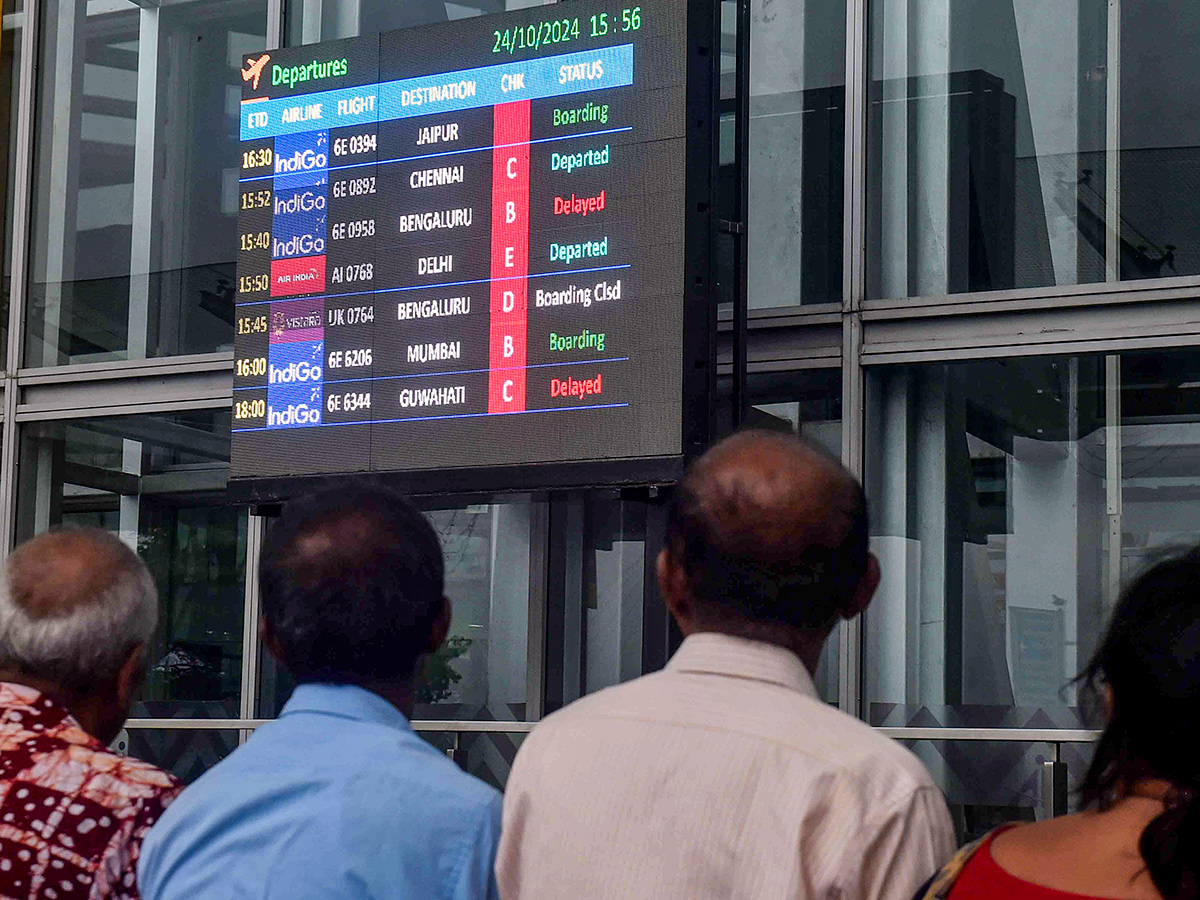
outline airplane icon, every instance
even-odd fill
[[[241,69],[241,75],[244,82],[248,82],[253,79],[252,90],[258,90],[259,80],[267,62],[271,59],[270,54],[264,54],[260,59],[248,61],[247,68]]]

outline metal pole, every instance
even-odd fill
[[[748,226],[751,65],[751,0],[737,0],[736,97],[736,157],[738,168],[738,217],[732,228],[736,247],[734,260],[733,357],[732,406],[734,429],[738,428],[746,419],[749,409],[748,384]]]

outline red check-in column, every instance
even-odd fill
[[[529,259],[530,101],[522,101],[494,106],[494,126],[491,277],[490,307],[489,414],[526,410],[526,373],[528,274]]]

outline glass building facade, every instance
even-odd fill
[[[1156,0],[750,0],[749,60],[738,60],[737,5],[721,3],[721,217],[736,218],[736,197],[746,194],[749,424],[804,434],[837,452],[866,481],[884,581],[869,614],[834,634],[817,677],[824,698],[912,746],[942,784],[965,836],[1001,820],[1047,814],[1043,763],[1057,761],[1080,774],[1091,737],[1069,682],[1096,644],[1121,584],[1156,553],[1200,539],[1200,235],[1200,58],[1193,50],[1200,10]],[[145,692],[121,741],[128,750],[193,779],[280,710],[292,687],[258,643],[256,566],[267,520],[227,503],[237,216],[239,65],[244,54],[529,6],[531,0],[4,0],[0,36],[0,147],[3,262],[0,356],[0,541],[6,547],[61,522],[96,524],[137,545],[157,577],[164,609]],[[651,578],[665,522],[661,496],[629,490],[498,496],[427,504],[447,554],[448,591],[457,605],[450,640],[433,661],[418,706],[416,727],[473,772],[501,787],[522,737],[540,717],[585,694],[661,667],[677,642]],[[732,328],[721,304],[719,415],[728,420]],[[737,146],[737,66],[749,64],[749,145]],[[722,236],[720,302],[734,296],[734,236]]]

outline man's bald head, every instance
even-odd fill
[[[683,571],[688,595],[699,616],[714,625],[761,624],[813,631],[830,627],[852,599],[868,568],[868,528],[865,496],[860,485],[841,465],[812,444],[794,437],[756,431],[739,433],[716,445],[690,468],[676,492],[668,521],[667,548],[671,561]]]
[[[139,557],[116,537],[95,528],[61,528],[44,533],[21,545],[4,562],[0,579],[0,666],[56,684],[71,692],[84,692],[115,676],[136,646],[150,642],[157,623],[157,594],[152,577]]]

